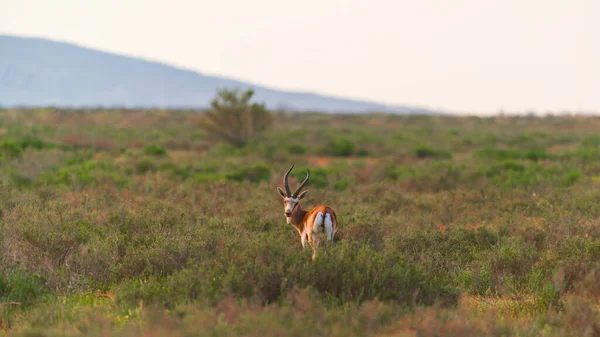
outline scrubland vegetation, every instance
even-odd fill
[[[260,139],[236,146],[214,140],[198,127],[199,113],[182,111],[67,111],[52,109],[0,110],[0,334],[20,336],[407,336],[600,336],[600,119],[579,117],[459,117],[371,115],[277,114]],[[310,249],[301,250],[298,233],[284,221],[282,201],[276,190],[291,163],[297,164],[290,180],[293,189],[309,167],[312,173],[304,208],[323,203],[335,208],[340,226],[335,247],[322,247],[313,263]]]

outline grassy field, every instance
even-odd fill
[[[274,127],[259,141],[240,148],[210,141],[197,125],[198,114],[182,111],[60,111],[53,109],[22,110],[0,109],[0,335],[34,336],[450,336],[600,336],[600,118],[570,117],[459,117],[364,115],[277,114]],[[276,189],[291,164],[297,165],[289,181],[294,189],[310,167],[312,177],[303,207],[327,204],[336,210],[340,227],[334,247],[322,247],[313,263],[310,249],[301,250],[299,234],[285,222],[282,200]]]

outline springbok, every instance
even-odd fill
[[[286,217],[286,222],[296,228],[300,235],[302,248],[304,248],[307,240],[313,251],[312,259],[315,259],[318,247],[321,240],[325,237],[328,243],[332,243],[338,226],[336,214],[333,209],[328,206],[322,205],[318,205],[306,212],[300,205],[299,201],[305,197],[307,191],[300,192],[308,181],[310,176],[310,172],[307,168],[307,176],[294,193],[291,193],[288,182],[288,177],[294,166],[293,164],[285,175],[284,181],[285,192],[279,187],[277,187],[279,194],[284,198],[284,213]]]

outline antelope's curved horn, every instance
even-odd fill
[[[297,198],[298,194],[308,181],[310,177],[310,172],[308,168],[307,169],[307,175],[303,182],[301,184],[297,189],[292,196]]]
[[[292,195],[290,190],[288,181],[288,177],[290,173],[294,167],[294,165],[292,165],[287,172],[284,177],[284,187],[288,196],[288,197]]]

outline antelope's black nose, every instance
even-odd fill
[[[285,212],[286,217],[287,216],[291,216],[291,212]]]

